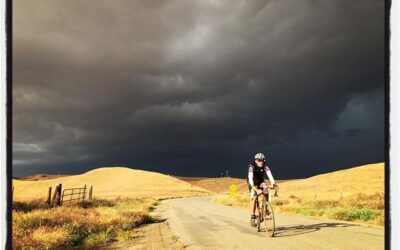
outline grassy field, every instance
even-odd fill
[[[12,237],[13,245],[13,249],[51,249],[68,248],[76,246],[83,248],[90,248],[104,244],[114,242],[122,242],[131,239],[136,236],[134,229],[141,225],[154,222],[154,218],[149,215],[149,211],[157,204],[157,200],[149,198],[142,199],[125,199],[103,200],[94,200],[90,202],[86,202],[78,206],[65,206],[52,208],[48,207],[41,201],[19,202],[14,202],[13,207],[12,225],[13,229]]]
[[[384,163],[377,163],[353,168],[312,177],[306,179],[302,179],[280,183],[280,192],[279,197],[273,197],[273,203],[276,211],[279,212],[322,217],[341,220],[363,222],[379,225],[384,225]],[[250,207],[249,198],[248,193],[240,193],[235,198],[227,194],[219,194],[213,197],[214,202],[229,206]]]

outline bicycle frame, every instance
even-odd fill
[[[278,196],[277,195],[278,190],[276,188],[272,187],[268,187],[259,192],[260,189],[258,189],[255,198],[255,204],[253,205],[257,206],[258,217],[257,230],[259,232],[261,228],[261,222],[265,222],[265,229],[268,235],[268,236],[273,237],[275,229],[275,222],[273,210],[271,205],[271,201],[272,193],[270,190],[275,190],[275,192],[274,196]],[[261,197],[262,199],[259,198]]]

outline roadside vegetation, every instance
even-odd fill
[[[385,206],[384,191],[384,173],[385,163],[375,163],[332,172],[303,179],[287,180],[283,182],[278,181],[280,188],[279,193],[279,197],[273,197],[272,201],[276,212],[296,214],[310,216],[314,216],[347,221],[361,222],[378,225],[384,225],[384,210]],[[246,190],[239,189],[243,184],[238,183],[236,188],[226,186],[225,190],[230,194],[219,194],[214,197],[214,202],[225,205],[232,206],[245,207],[249,208],[250,205],[249,196]]]
[[[285,197],[273,197],[272,203],[276,212],[283,213],[297,214],[301,215],[322,217],[330,219],[334,219],[346,221],[362,222],[372,224],[384,226],[384,193],[366,194],[359,193],[350,197],[327,200],[311,200],[300,197],[294,195],[290,195]],[[227,194],[214,195],[213,202],[223,205],[250,208],[249,194],[245,193],[242,193],[235,196]]]
[[[141,225],[154,222],[156,220],[148,214],[159,201],[149,198],[141,199],[125,199],[105,200],[97,199],[73,206],[64,206],[51,208],[45,205],[42,200],[26,202],[13,202],[12,220],[13,234],[12,233],[13,249],[55,249],[70,248],[76,246],[83,248],[90,248],[97,246],[114,242],[123,242],[135,237],[135,229]]]

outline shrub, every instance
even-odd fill
[[[277,206],[281,206],[284,205],[289,204],[289,201],[287,200],[278,200],[276,199],[272,201],[272,204]]]
[[[341,220],[349,221],[360,220],[365,221],[374,220],[377,216],[382,214],[380,212],[374,211],[367,209],[352,209],[350,210],[340,210],[334,213],[333,217],[336,219]]]

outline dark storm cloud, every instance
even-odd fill
[[[179,1],[19,1],[14,1],[13,40],[14,79],[13,151],[15,175],[41,172],[56,173],[74,173],[105,165],[122,165],[180,175],[218,175],[227,168],[236,176],[243,175],[248,162],[257,151],[266,152],[276,175],[281,178],[306,176],[349,166],[383,160],[383,1]]]

